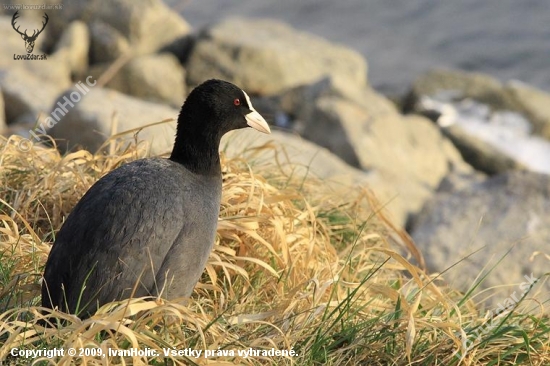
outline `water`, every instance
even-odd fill
[[[229,16],[264,17],[282,20],[299,29],[314,33],[332,41],[342,43],[362,53],[369,61],[369,81],[378,90],[388,93],[403,93],[419,74],[436,67],[448,67],[487,73],[502,80],[517,79],[550,92],[550,6],[547,0],[457,0],[453,1],[427,0],[243,0],[238,1],[218,0],[166,0],[170,6],[182,14],[196,29]]]

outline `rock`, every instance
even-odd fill
[[[282,108],[286,110],[297,110],[301,108],[305,108],[304,114],[310,114],[313,107],[307,104],[324,97],[335,97],[348,100],[353,102],[368,110],[369,113],[378,115],[388,113],[396,113],[396,109],[393,103],[383,96],[378,93],[368,86],[360,86],[348,83],[338,78],[328,76],[307,85],[302,85],[285,91],[279,97]]]
[[[453,171],[448,175],[444,178],[437,189],[437,193],[452,193],[456,191],[461,190],[474,184],[483,182],[487,179],[486,175],[477,171],[471,170],[473,171]],[[415,218],[409,223],[409,227],[414,226]]]
[[[349,166],[339,158],[328,150],[303,139],[298,135],[286,132],[274,130],[270,135],[260,135],[249,129],[229,132],[222,140],[221,149],[230,158],[244,157],[253,164],[272,163],[276,160],[284,172],[298,180],[303,180],[304,177],[311,176],[321,180],[335,190],[349,192],[350,187],[359,186],[364,186],[370,179],[371,174],[362,171]],[[267,148],[259,150],[257,148],[265,145]]]
[[[78,0],[65,5],[63,9],[65,21],[79,19],[89,24],[96,20],[100,20],[114,28],[124,37],[128,40],[132,51],[136,55],[141,54],[154,53],[189,33],[191,28],[186,21],[168,7],[160,0],[116,0],[110,1],[108,7],[102,0]]]
[[[231,19],[220,23],[206,30],[199,36],[186,64],[188,85],[194,86],[209,78],[221,78],[235,83],[251,94],[270,95],[295,86],[308,83],[329,75],[334,78],[361,87],[366,85],[367,69],[366,60],[358,53],[345,47],[330,43],[325,40],[303,32],[298,31],[283,23],[272,20]]]
[[[281,96],[281,106],[287,114],[300,120],[302,136],[328,149],[353,166],[375,172],[379,179],[377,186],[382,188],[373,190],[384,203],[388,203],[388,210],[392,213],[398,224],[405,225],[409,217],[419,211],[425,202],[435,191],[444,177],[454,171],[472,171],[463,161],[458,152],[433,123],[426,119],[418,116],[401,116],[390,101],[368,88],[353,90],[334,80],[326,79],[317,83],[291,90]]]
[[[90,43],[90,37],[87,25],[80,21],[73,21],[63,33],[60,40],[55,46],[54,53],[59,55],[68,63],[68,67],[72,74],[75,75],[83,76],[88,67],[88,58]]]
[[[439,70],[428,73],[415,82],[407,102],[407,109],[428,116],[439,124],[446,134],[461,152],[466,161],[477,169],[488,174],[497,174],[510,169],[527,169],[538,172],[550,173],[550,163],[542,157],[550,153],[550,143],[539,136],[550,138],[550,95],[531,87],[525,86],[518,82],[510,82],[505,85],[487,75],[446,70]]]
[[[501,173],[514,169],[526,169],[526,167],[518,161],[492,145],[478,138],[474,135],[466,131],[457,123],[442,129],[444,133],[453,143],[460,152],[463,158],[475,169],[490,175]]]
[[[532,125],[521,113],[502,110],[493,110],[487,105],[469,98],[458,101],[448,100],[448,95],[438,94],[432,97],[423,96],[416,105],[417,111],[430,116],[440,127],[460,151],[465,160],[475,168],[488,174],[497,174],[512,169],[526,169],[538,172],[550,174],[550,162],[545,157],[550,155],[550,142],[536,135],[532,135]]]
[[[473,184],[457,192],[438,194],[422,211],[412,228],[412,237],[423,253],[429,268],[437,272],[448,271],[442,275],[454,287],[467,291],[482,274],[492,271],[477,290],[487,290],[475,299],[479,301],[491,295],[488,306],[493,307],[515,291],[518,295],[518,284],[524,281],[524,276],[541,276],[548,272],[548,244],[550,240],[550,176],[524,171],[510,171],[480,183]],[[534,296],[541,301],[546,301],[550,288],[547,283],[541,296]],[[531,310],[538,311],[538,304],[528,301]],[[506,287],[501,287],[507,284],[516,284]]]
[[[431,122],[423,118],[395,116],[389,115],[372,120],[368,125],[369,130],[368,134],[363,134],[364,145],[362,159],[364,166],[373,168],[380,172],[385,179],[384,183],[394,189],[385,188],[390,193],[380,198],[389,203],[388,208],[391,213],[394,204],[399,210],[393,214],[403,226],[412,216],[416,215],[438,187],[446,176],[458,172],[470,172],[471,168],[463,161],[459,153],[454,147]]]
[[[353,88],[347,84],[331,78],[324,78],[317,82],[291,89],[280,95],[279,102],[284,112],[294,117],[298,122],[297,130],[305,138],[327,148],[352,166],[359,168],[368,168],[361,159],[366,157],[367,152],[363,151],[364,145],[361,139],[366,131],[365,125],[371,118],[389,115],[398,116],[397,111],[390,102],[369,88]]]
[[[180,111],[162,105],[144,101],[96,86],[85,94],[75,89],[69,90],[62,95],[53,106],[51,116],[60,116],[59,121],[50,121],[53,127],[47,132],[58,141],[58,146],[71,148],[78,145],[95,152],[102,145],[113,132],[113,122],[117,122],[114,133],[118,133],[135,129],[139,132],[138,138],[148,141],[151,145],[151,153],[159,154],[171,151],[174,142],[176,119]],[[74,92],[80,93],[81,100],[74,103],[74,107],[67,108],[67,112],[64,116],[57,103],[64,103],[66,98],[71,98],[70,94]],[[171,118],[175,121],[140,129],[141,127]],[[127,135],[127,141],[134,141],[134,132]],[[69,100],[76,100],[76,97]]]
[[[130,46],[127,39],[116,29],[110,25],[100,20],[93,20],[90,25],[90,36],[91,40],[90,57],[90,63],[94,64],[114,61],[115,60],[124,54],[130,52]]]
[[[535,133],[550,140],[550,94],[538,89],[519,82],[508,82],[505,87],[508,96],[512,101],[513,105],[517,111],[524,114],[531,122],[534,128]]]
[[[13,69],[0,71],[0,84],[6,108],[6,120],[8,124],[18,122],[22,122],[32,124],[36,123],[40,116],[46,115],[54,101],[63,90],[62,86],[52,83],[45,82],[22,68],[11,68]]]
[[[363,153],[368,149],[363,149],[364,145],[359,141],[365,134],[361,131],[364,127],[364,122],[368,121],[368,115],[366,111],[355,104],[339,98],[322,98],[316,101],[315,108],[310,116],[302,116],[301,120],[303,121],[302,134],[305,138],[318,144],[326,148],[341,158],[350,165],[359,168],[364,167]]]
[[[176,108],[180,107],[186,95],[185,88],[185,72],[183,68],[176,57],[168,53],[147,55],[137,57],[132,59],[119,70],[105,86],[123,93],[154,102],[167,103]],[[93,67],[90,74],[97,78],[110,66],[104,64]]]
[[[487,104],[494,110],[507,110],[521,113],[531,122],[535,133],[550,140],[550,94],[543,91],[516,81],[509,82],[504,85],[496,79],[484,74],[474,73],[455,70],[435,70],[424,75],[415,81],[411,91],[405,103],[407,111],[414,111],[418,110],[417,104],[423,96],[434,96],[443,91],[452,94],[456,100],[468,98]]]
[[[484,74],[455,70],[439,69],[428,72],[417,79],[414,83],[409,96],[409,100],[406,104],[410,107],[423,96],[433,96],[443,91],[454,94],[455,98],[472,98],[480,102],[491,105],[494,109],[509,109],[513,104],[505,91],[502,83],[496,79]]]
[[[71,64],[72,60],[66,57],[66,52],[59,52],[47,56],[48,59],[39,63],[30,63],[29,66],[35,66],[28,68],[30,72],[46,81],[50,83],[54,83],[61,87],[66,88],[71,86],[75,83],[72,79],[72,67],[77,65]]]

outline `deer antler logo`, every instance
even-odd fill
[[[15,24],[16,20],[19,16],[17,10],[16,12],[12,18],[12,26],[17,33],[19,33],[25,42],[25,45],[27,53],[32,53],[32,52],[34,48],[35,42],[38,36],[44,29],[49,19],[46,13],[44,14],[45,22],[41,23],[43,24],[42,29],[38,30],[34,30],[32,37],[27,34],[27,30],[23,33],[19,31],[19,27],[18,25],[17,29]]]

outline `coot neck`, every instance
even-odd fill
[[[195,131],[190,128],[186,128],[179,126],[173,150],[170,157],[170,160],[180,163],[193,173],[210,176],[220,176],[221,174],[219,151],[220,138],[214,133],[207,133],[210,131]]]

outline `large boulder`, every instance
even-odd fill
[[[550,153],[550,110],[550,94],[514,81],[504,84],[487,75],[453,70],[435,70],[424,75],[416,81],[405,104],[406,111],[412,111],[428,116],[439,124],[442,129],[460,151],[465,160],[477,169],[489,174],[497,174],[512,169],[527,169],[538,172],[550,173],[550,162],[543,158]]]
[[[95,19],[89,24],[90,34],[90,42],[91,42],[89,55],[90,61],[93,64],[111,62],[125,54],[130,52],[130,46],[128,40],[114,27],[100,20]]]
[[[531,122],[535,133],[550,140],[550,94],[538,89],[516,81],[511,81],[505,84],[487,75],[456,70],[441,70],[434,70],[423,75],[415,81],[405,104],[406,110],[415,110],[418,103],[424,96],[434,96],[442,92],[453,93],[456,100],[470,98],[488,105],[494,110],[508,110],[523,114]]]
[[[408,106],[410,107],[423,96],[433,96],[443,91],[454,93],[456,98],[471,98],[487,104],[499,109],[509,109],[511,104],[511,100],[509,100],[500,81],[488,75],[479,73],[447,69],[436,69],[422,75],[414,81],[409,97]]]
[[[60,39],[56,44],[54,50],[54,54],[57,54],[67,62],[69,70],[73,75],[84,76],[85,73],[88,67],[88,58],[90,43],[90,37],[88,27],[84,22],[78,21],[73,21],[63,33]]]
[[[232,82],[240,86],[249,93],[264,95],[275,94],[285,89],[299,85],[309,83],[328,75],[354,85],[365,86],[367,75],[367,62],[359,53],[345,47],[331,43],[318,37],[298,31],[283,23],[272,20],[230,19],[215,25],[203,31],[197,39],[186,64],[188,84],[194,86],[209,78],[221,78]]]
[[[51,106],[55,100],[63,90],[63,86],[52,83],[44,82],[43,80],[22,68],[12,68],[8,70],[0,70],[0,85],[5,103],[5,110],[6,120],[8,124],[20,122],[30,125],[34,124],[41,117],[48,114]]]
[[[476,169],[490,175],[504,172],[513,169],[525,169],[545,173],[550,173],[550,162],[546,157],[550,155],[550,141],[532,133],[534,129],[532,125],[523,114],[507,110],[498,110],[480,102],[469,98],[459,100],[455,100],[443,91],[433,96],[422,96],[416,106],[416,111],[429,116],[438,123],[443,132],[454,144],[459,150],[466,161]]]
[[[523,169],[526,167],[520,162],[493,145],[483,140],[472,133],[470,133],[458,124],[453,124],[442,129],[444,133],[453,143],[461,153],[465,160],[475,169],[490,175],[501,173],[514,169]]]
[[[326,149],[303,139],[299,135],[283,131],[273,130],[271,134],[260,134],[250,129],[229,132],[222,140],[221,149],[228,157],[244,157],[253,164],[261,164],[265,163],[272,164],[275,160],[281,169],[289,176],[302,182],[305,177],[311,176],[321,180],[328,186],[335,190],[349,192],[350,188],[367,185],[371,180],[372,174],[351,167],[335,155]]]
[[[516,110],[524,114],[531,122],[534,128],[534,132],[550,140],[550,94],[534,87],[518,82],[513,81],[506,84],[506,91],[508,96],[513,102]]]
[[[550,176],[524,171],[510,171],[480,183],[472,184],[457,192],[437,194],[416,219],[411,232],[416,243],[423,253],[429,268],[437,272],[445,272],[443,276],[451,285],[466,291],[485,274],[488,274],[478,289],[485,291],[475,298],[480,301],[490,296],[489,303],[492,308],[515,291],[518,296],[517,285],[525,281],[525,276],[541,277],[548,272],[549,261],[550,223]],[[543,293],[534,297],[546,302],[550,286],[546,285]],[[530,302],[531,308],[538,308],[537,304]]]
[[[352,166],[375,173],[380,178],[377,187],[384,187],[375,191],[399,224],[405,225],[409,217],[419,211],[425,202],[434,192],[445,177],[455,171],[472,171],[463,161],[458,152],[433,123],[420,116],[402,116],[390,101],[369,88],[354,89],[343,83],[330,79],[325,79],[313,84],[299,87],[282,94],[280,101],[281,108],[289,115],[294,116],[301,135],[313,142],[328,149]]]
[[[169,53],[163,53],[161,54],[144,55],[133,58],[114,74],[112,78],[104,86],[138,98],[161,103],[167,103],[179,109],[186,95],[185,86],[185,72],[183,68],[176,57]],[[96,78],[98,78],[109,68],[110,64],[100,64],[91,68],[90,74]]]
[[[113,134],[133,130],[134,132],[127,135],[128,141],[132,141],[137,133],[138,139],[150,142],[151,154],[159,154],[169,152],[173,146],[177,116],[179,111],[162,105],[144,101],[110,90],[95,85],[85,94],[77,89],[72,89],[64,93],[51,107],[50,120],[45,123],[46,132],[58,141],[58,146],[63,149],[81,146],[92,151],[96,150]],[[148,127],[147,126],[168,119],[175,119],[173,121]]]

